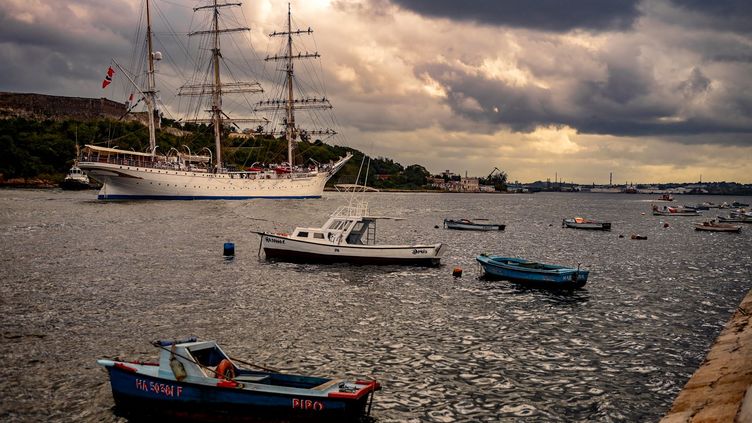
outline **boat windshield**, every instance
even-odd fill
[[[216,345],[209,347],[205,347],[198,349],[189,349],[191,356],[201,365],[207,367],[211,367],[216,366],[224,359],[228,358]]]

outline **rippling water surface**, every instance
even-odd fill
[[[372,376],[383,382],[372,412],[377,421],[656,421],[668,408],[752,283],[752,225],[737,234],[695,232],[690,224],[700,218],[650,216],[650,196],[595,194],[488,195],[368,193],[373,214],[406,217],[402,221],[379,221],[378,238],[387,243],[444,242],[449,248],[440,268],[305,265],[267,262],[257,256],[259,239],[251,230],[291,231],[295,226],[318,226],[346,199],[344,194],[328,193],[320,200],[289,201],[97,202],[94,192],[0,190],[0,332],[0,419],[7,421],[77,420],[82,421],[116,421],[107,374],[94,363],[98,357],[154,358],[157,352],[148,342],[153,339],[190,335],[217,340],[230,354],[281,370],[327,376]],[[481,280],[473,257],[484,252],[575,266],[578,262],[592,271],[586,288],[570,293],[520,289],[506,282]],[[435,228],[446,217],[487,218],[507,225],[506,231],[490,233],[459,232]],[[581,215],[613,222],[613,232],[589,232],[560,228],[561,218]],[[677,196],[681,202],[751,200],[743,198]],[[236,259],[222,259],[222,244],[229,241],[236,243]],[[645,242],[628,239],[633,232],[649,236]],[[465,270],[462,278],[451,277],[453,266]]]

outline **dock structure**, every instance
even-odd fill
[[[661,423],[669,423],[752,422],[752,291],[749,291],[714,343],[703,362],[675,399],[670,411],[662,418]]]

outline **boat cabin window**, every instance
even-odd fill
[[[215,346],[210,348],[205,348],[197,350],[189,350],[194,359],[200,364],[204,366],[217,366],[223,359],[227,358],[221,351],[220,349]]]
[[[302,232],[298,232],[297,237],[306,238],[307,238],[309,234],[307,233],[309,232],[304,232],[300,231]]]
[[[315,239],[324,239],[324,234],[322,233],[314,233],[313,235]]]

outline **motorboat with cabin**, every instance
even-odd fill
[[[84,172],[77,165],[73,165],[69,170],[69,171],[64,179],[60,184],[60,188],[64,190],[84,190],[92,188],[88,175]]]
[[[376,238],[376,221],[380,219],[400,219],[381,216],[373,216],[369,214],[367,201],[353,197],[346,206],[340,206],[321,227],[298,227],[291,233],[254,232],[261,236],[260,251],[264,252],[266,258],[300,262],[345,262],[365,264],[402,264],[432,266],[438,266],[446,247],[442,244],[416,244],[400,245],[378,244]]]
[[[380,384],[374,380],[347,381],[340,379],[290,374],[270,370],[227,355],[215,341],[199,341],[195,337],[183,340],[153,341],[153,345],[159,349],[159,362],[127,361],[119,359],[99,359],[96,363],[108,370],[116,413],[129,417],[145,417],[153,421],[163,418],[205,421],[257,421],[261,420],[306,421],[358,421],[370,414],[374,392],[380,390]],[[257,369],[242,368],[238,364],[246,364]]]

